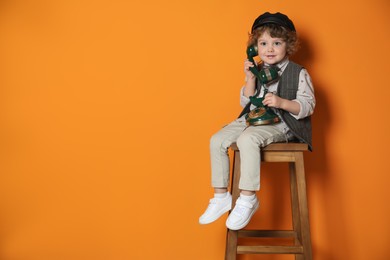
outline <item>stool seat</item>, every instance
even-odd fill
[[[312,254],[308,211],[307,202],[303,152],[308,151],[308,145],[303,143],[273,143],[261,149],[261,158],[263,162],[286,162],[289,164],[291,202],[293,230],[248,230],[244,229],[236,231],[227,229],[227,234],[225,260],[235,260],[238,254],[294,254],[296,260],[312,260]],[[240,192],[239,188],[240,170],[240,152],[235,142],[230,147],[233,151],[233,164],[231,188],[232,194],[232,210]],[[262,244],[259,242],[255,245],[248,245],[238,244],[238,237],[251,238],[291,238],[295,241],[293,245],[274,245]]]

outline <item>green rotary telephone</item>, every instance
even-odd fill
[[[261,85],[264,89],[264,93],[262,97],[255,97],[259,94],[257,90],[253,96],[249,97],[252,104],[256,106],[256,108],[249,112],[246,116],[246,125],[251,126],[264,125],[276,123],[280,121],[280,118],[267,106],[263,105],[264,96],[266,95],[268,91],[267,84],[277,81],[279,78],[278,69],[272,66],[266,67],[263,66],[260,71],[255,67],[249,67],[250,71],[260,80]],[[254,57],[258,55],[257,48],[254,46],[249,46],[247,49],[247,54],[248,60],[255,64]]]

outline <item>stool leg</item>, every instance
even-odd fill
[[[295,244],[295,245],[302,244],[301,228],[300,215],[298,198],[297,183],[296,178],[295,163],[293,162],[289,163],[290,173],[290,178],[291,200],[291,205],[292,215],[293,229],[296,233],[296,237],[294,238]],[[300,254],[296,254],[295,256],[295,260],[304,260],[304,256]]]
[[[292,205],[293,221],[294,231],[298,232],[297,233],[297,237],[301,243],[303,247],[304,251],[303,255],[296,255],[296,260],[312,260],[312,254],[310,232],[309,218],[308,211],[306,190],[306,186],[303,153],[301,152],[295,152],[295,163],[290,163],[291,192]]]
[[[240,173],[241,175],[240,168],[240,154],[238,150],[234,150],[233,160],[232,183],[231,182],[232,202],[232,210],[234,207],[237,199],[239,195],[239,187]],[[227,239],[225,256],[225,260],[236,260],[237,252],[238,235],[238,231],[228,230],[227,231]]]
[[[233,231],[228,229],[227,232],[227,242],[225,254],[225,260],[236,260],[237,252],[238,234],[238,232],[237,231]]]
[[[238,199],[240,192],[239,188],[239,184],[241,173],[241,168],[240,152],[241,151],[237,150],[235,152],[234,150],[233,161],[232,181],[231,187],[232,197],[232,210],[234,207],[237,199]]]

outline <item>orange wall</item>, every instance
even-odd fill
[[[211,225],[201,227],[197,222],[211,195],[208,144],[210,135],[239,114],[238,92],[243,82],[242,70],[247,33],[253,20],[263,11],[282,11],[292,18],[302,39],[302,49],[294,59],[308,68],[315,85],[318,103],[313,121],[315,151],[305,155],[307,175],[313,249],[316,260],[389,260],[390,225],[388,148],[389,142],[388,102],[390,93],[388,79],[390,21],[388,0],[358,0],[351,4],[341,1],[224,1],[220,0],[176,1],[93,1],[89,0],[69,1],[19,0],[0,2],[0,260],[99,260],[162,259],[210,260],[223,259],[225,238],[224,218]],[[265,165],[260,196],[263,205],[250,226],[289,227],[288,185],[283,180],[287,166]],[[240,259],[294,259],[290,256],[248,256]]]

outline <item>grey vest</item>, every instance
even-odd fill
[[[285,99],[292,100],[296,98],[296,94],[298,89],[299,77],[300,72],[303,67],[291,61],[289,63],[283,72],[278,84],[278,96],[279,96]],[[312,136],[311,117],[309,116],[298,120],[293,117],[290,113],[285,111],[281,109],[278,109],[280,115],[283,120],[287,125],[294,136],[301,142],[308,144],[310,152],[312,150]],[[249,112],[250,103],[248,104],[241,113],[239,117],[240,117],[244,114]]]

